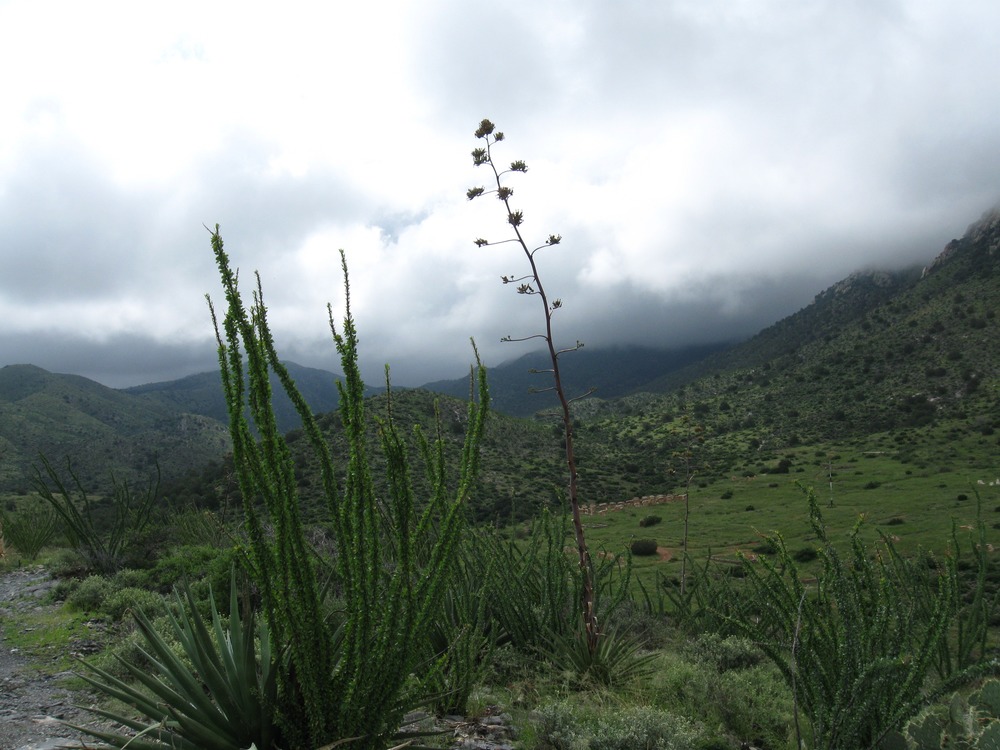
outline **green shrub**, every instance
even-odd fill
[[[792,553],[792,559],[800,563],[807,563],[817,559],[819,557],[819,553],[815,548],[809,547],[803,547]]]
[[[633,706],[620,711],[611,711],[601,716],[589,743],[589,750],[687,750],[695,748],[700,732],[689,720],[655,708],[639,706]]]
[[[54,537],[59,526],[57,516],[50,508],[36,505],[26,508],[22,507],[14,513],[5,512],[0,508],[0,538],[13,547],[30,562],[36,560],[39,553]]]
[[[155,588],[151,584],[151,578],[149,570],[140,570],[133,568],[124,568],[117,572],[110,579],[113,585],[116,589],[125,588],[141,588],[146,589]]]
[[[141,611],[147,618],[152,619],[166,613],[166,605],[163,597],[158,594],[142,588],[127,587],[115,591],[106,597],[100,609],[107,614],[115,621],[120,621],[131,612]]]
[[[220,549],[210,545],[204,544],[179,546],[174,548],[159,558],[148,572],[148,585],[162,593],[168,593],[183,580],[193,581],[208,575],[212,577],[215,584],[225,582],[222,587],[212,586],[220,598],[224,592],[228,600],[228,586],[229,572],[233,562],[233,553],[227,549]]]
[[[582,708],[565,700],[540,706],[534,713],[533,718],[537,733],[538,747],[544,750],[695,750],[700,744],[701,733],[696,725],[689,720],[652,706],[633,706],[619,710],[604,711]]]
[[[85,612],[99,612],[103,610],[106,599],[114,592],[114,588],[110,580],[100,575],[90,575],[79,583],[66,597],[67,604],[73,608]]]
[[[654,515],[647,515],[639,521],[639,527],[650,527],[661,523],[662,519],[660,516]]]
[[[644,700],[673,715],[682,716],[706,729],[695,746],[701,750],[708,748],[760,748],[766,750],[784,750],[791,747],[787,740],[792,724],[792,700],[780,673],[755,646],[743,638],[702,637],[690,640],[677,653],[661,652],[656,671],[644,687],[638,689],[637,701]]]
[[[530,654],[516,648],[509,642],[492,649],[484,665],[483,680],[485,684],[505,687],[515,682],[527,679],[533,679],[534,675],[541,670],[549,667],[534,654]]]
[[[544,750],[585,750],[587,745],[585,731],[582,725],[582,719],[577,710],[569,702],[562,701],[539,706],[532,715],[537,728],[537,735],[540,747]]]
[[[778,546],[771,540],[765,540],[765,541],[753,547],[752,551],[759,555],[774,555],[778,553]]]
[[[85,559],[76,549],[62,548],[54,552],[48,567],[53,576],[62,580],[79,578],[88,574],[89,567]]]
[[[657,553],[658,544],[655,539],[647,538],[633,540],[630,546],[631,553],[636,556],[651,556]]]
[[[793,707],[788,695],[787,688],[779,673],[769,664],[760,664],[749,668],[732,670],[722,673],[712,688],[716,709],[721,716],[725,733],[739,741],[737,747],[771,748],[775,749],[789,747],[788,741],[793,720]]]
[[[683,652],[687,657],[711,667],[719,673],[735,670],[746,669],[757,665],[766,660],[766,656],[755,643],[746,637],[738,636],[723,637],[716,633],[705,633],[684,644]]]

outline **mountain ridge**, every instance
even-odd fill
[[[893,270],[868,269],[856,272],[816,294],[811,304],[737,344],[689,348],[685,356],[649,348],[585,349],[565,359],[571,396],[595,384],[604,389],[573,406],[584,428],[608,441],[607,453],[624,466],[651,465],[670,453],[677,418],[684,415],[710,426],[718,439],[729,435],[731,445],[787,445],[875,431],[913,429],[946,418],[967,421],[971,429],[989,431],[1000,412],[1000,341],[996,318],[1000,303],[1000,209],[989,210],[924,266]],[[57,464],[69,455],[86,482],[105,483],[111,470],[130,478],[148,476],[159,460],[171,475],[224,456],[229,444],[218,372],[117,390],[76,375],[56,375],[30,364],[0,368],[0,490],[25,492],[40,452]],[[491,385],[496,405],[526,416],[547,406],[528,393],[526,385],[547,386],[529,374],[530,368],[545,369],[545,360],[535,351],[491,369]],[[294,376],[316,413],[333,410],[336,374],[290,364]],[[428,382],[424,390],[467,396],[468,380]],[[620,492],[634,485],[615,479]],[[586,467],[586,441],[581,442]]]

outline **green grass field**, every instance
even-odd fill
[[[803,487],[812,488],[818,497],[829,536],[839,545],[862,518],[861,537],[874,542],[881,532],[891,538],[899,551],[909,556],[921,549],[943,555],[951,543],[953,524],[962,540],[969,539],[981,513],[987,544],[1000,544],[1000,509],[1000,485],[997,468],[985,469],[982,449],[965,454],[963,445],[950,445],[938,452],[927,447],[905,455],[882,444],[890,438],[877,436],[858,444],[817,446],[790,450],[783,454],[791,463],[787,473],[738,476],[699,485],[696,477],[690,491],[688,551],[696,561],[710,554],[717,560],[736,560],[738,553],[753,554],[767,536],[779,533],[791,551],[816,546]],[[661,504],[614,511],[585,518],[587,538],[592,549],[615,555],[636,538],[654,538],[659,546],[659,556],[634,557],[634,569],[644,584],[655,583],[658,574],[678,576],[682,554],[685,502],[676,500]],[[638,522],[649,514],[662,517],[661,523],[644,529]],[[972,466],[955,457],[962,454],[981,456]]]

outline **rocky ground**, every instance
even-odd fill
[[[65,725],[64,721],[79,724],[89,723],[92,718],[73,704],[86,702],[89,696],[81,693],[72,693],[59,685],[69,673],[49,675],[38,669],[29,655],[20,652],[5,639],[5,635],[23,626],[23,614],[34,609],[57,606],[47,602],[47,594],[55,583],[43,568],[24,568],[0,575],[0,750],[50,750],[87,747],[82,734]],[[424,729],[428,722],[451,738],[453,750],[511,750],[513,736],[510,719],[499,707],[491,706],[484,715],[475,719],[451,716],[436,720],[426,715],[415,715],[413,719],[423,719]]]
[[[0,575],[0,750],[48,750],[60,747],[83,747],[80,733],[64,725],[62,720],[83,724],[90,720],[88,715],[72,705],[87,696],[73,695],[60,684],[69,674],[46,674],[33,667],[29,656],[12,647],[4,637],[19,626],[19,616],[33,609],[56,606],[46,602],[46,595],[55,583],[42,568],[24,568]]]

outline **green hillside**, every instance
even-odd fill
[[[638,391],[659,390],[654,384],[679,371],[691,372],[688,368],[717,352],[728,349],[728,342],[666,350],[635,346],[581,348],[567,357],[564,377],[566,390],[573,397],[591,392],[604,400],[618,398]],[[530,353],[489,369],[492,406],[496,411],[516,416],[530,416],[540,411],[558,407],[558,401],[553,393],[544,391],[548,386],[544,372],[549,366],[547,353],[539,351]],[[421,388],[461,398],[469,392],[466,378],[429,382]]]
[[[690,452],[697,488],[721,487],[732,480],[791,474],[809,482],[821,481],[828,456],[849,449],[885,456],[887,476],[937,465],[984,476],[998,473],[996,428],[1000,426],[1000,339],[994,310],[1000,309],[1000,281],[996,249],[1000,242],[1000,215],[992,212],[949,246],[925,271],[860,272],[820,293],[812,304],[742,344],[710,354],[689,366],[639,385],[632,381],[622,386],[633,394],[614,399],[588,398],[575,404],[581,497],[588,503],[616,502],[639,496],[684,491],[682,453]],[[528,419],[497,415],[489,425],[480,486],[472,507],[478,520],[527,517],[540,507],[558,501],[564,479],[560,425],[541,415]],[[464,411],[459,400],[422,389],[395,394],[393,412],[398,424],[432,430],[435,399],[440,401],[444,433],[460,441]],[[212,503],[220,485],[217,474],[197,472],[173,489]],[[491,387],[505,393],[515,381],[512,370],[527,371],[522,360],[500,368]],[[566,370],[583,363],[586,377],[608,379],[608,372],[592,365],[608,358],[573,356]],[[335,449],[342,445],[336,414],[321,420]],[[308,458],[303,455],[301,489],[309,499]],[[373,417],[384,410],[384,396],[374,399],[369,411]],[[578,373],[573,382],[586,382]]]
[[[176,411],[202,415],[227,424],[228,416],[218,370],[192,375],[178,380],[147,384],[124,389],[124,393],[143,396]],[[339,402],[336,384],[343,376],[320,369],[305,367],[292,362],[285,362],[286,366],[303,396],[316,413],[322,413],[334,410]],[[272,386],[274,411],[280,428],[286,431],[299,427],[301,422],[291,402],[281,389],[277,379],[272,379]]]
[[[229,436],[224,424],[200,415],[181,412],[150,400],[122,393],[82,377],[54,374],[32,365],[13,365],[0,368],[0,489],[6,492],[23,492],[29,488],[34,465],[38,465],[40,455],[45,455],[55,466],[64,466],[68,457],[81,480],[89,487],[102,488],[109,486],[111,472],[123,479],[145,481],[155,472],[157,461],[166,477],[176,476],[203,462],[207,456],[221,456],[229,447]]]
[[[572,382],[582,390],[589,381],[604,392],[631,394],[613,398],[590,397],[575,404],[582,496],[588,502],[612,502],[678,490],[678,454],[693,446],[699,484],[788,470],[789,455],[819,446],[862,442],[901,461],[927,461],[935,450],[950,463],[985,471],[996,469],[1000,346],[995,310],[1000,309],[998,261],[1000,214],[991,211],[924,270],[860,272],[818,294],[812,304],[739,345],[722,350],[691,350],[683,356],[637,350],[581,352],[565,362]],[[54,375],[28,365],[0,370],[0,488],[23,489],[40,452],[58,463],[69,455],[85,480],[101,484],[112,470],[134,477],[150,471],[157,457],[167,477],[182,477],[171,492],[215,503],[225,467],[205,468],[226,452],[225,416],[216,372],[117,392],[78,377]],[[558,497],[563,479],[559,426],[541,415],[528,420],[497,415],[490,426],[482,482],[473,511],[478,518],[523,517]],[[434,401],[440,399],[445,432],[459,438],[463,408],[448,396],[419,390],[399,392],[394,409],[398,423],[433,429]],[[538,396],[527,393],[528,383],[544,388],[539,376],[527,375],[530,356],[492,370],[495,400],[515,410],[538,406]],[[291,364],[294,377],[318,413],[335,408],[335,375]],[[282,393],[275,400],[288,429],[295,423]],[[332,414],[323,420],[336,447],[338,419]],[[451,381],[432,385],[464,395],[468,386]]]

